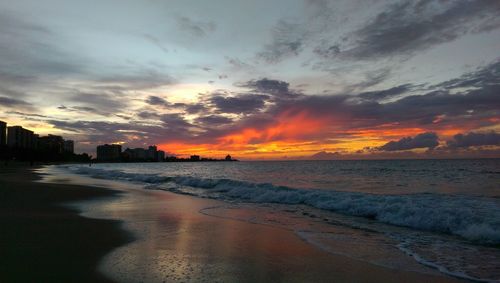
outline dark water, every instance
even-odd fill
[[[500,197],[500,159],[481,159],[479,160],[394,160],[372,161],[293,161],[255,162],[181,163],[140,163],[118,164],[96,164],[95,168],[106,170],[118,170],[129,173],[155,174],[159,176],[187,176],[195,178],[216,179],[226,179],[256,183],[270,183],[274,185],[296,188],[389,194],[430,193],[478,195]]]

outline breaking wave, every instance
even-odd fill
[[[401,195],[385,195],[354,192],[345,192],[330,190],[306,189],[297,189],[281,186],[276,186],[269,183],[253,183],[228,179],[211,179],[186,176],[174,176],[170,177],[153,174],[143,174],[131,173],[115,170],[108,170],[84,167],[69,167],[74,173],[87,175],[97,178],[130,181],[146,184],[147,188],[158,189],[216,199],[241,202],[264,203],[275,203],[291,205],[299,204],[353,216],[366,217],[380,222],[422,230],[449,234],[461,237],[468,240],[485,244],[500,244],[500,200],[494,198],[436,194],[428,193]]]

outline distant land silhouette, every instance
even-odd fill
[[[37,162],[90,162],[91,156],[85,153],[79,154],[74,154],[74,141],[70,140],[66,140],[61,136],[54,135],[40,136],[32,131],[19,126],[7,126],[6,122],[0,121],[0,157],[6,164],[11,160]]]
[[[166,156],[164,151],[158,150],[156,145],[149,146],[147,149],[143,148],[127,148],[122,152],[122,145],[118,144],[106,144],[97,146],[96,151],[97,157],[93,159],[88,153],[74,154],[74,140],[65,140],[62,136],[54,135],[40,136],[32,131],[17,125],[15,126],[8,126],[6,122],[0,121],[0,158],[7,164],[10,160],[36,162],[82,162],[86,163],[95,162],[192,162],[215,161],[238,161],[229,155],[222,159],[209,158],[196,155],[192,155],[188,158],[183,158],[175,156]]]
[[[193,162],[216,161],[239,161],[232,158],[231,155],[227,155],[224,159],[219,159],[202,157],[198,155],[192,155],[188,158],[182,158],[175,156],[165,156],[165,152],[161,150],[158,150],[156,145],[149,146],[148,148],[127,148],[122,152],[122,145],[118,144],[105,144],[97,146],[96,150],[97,154],[97,158],[92,161],[99,162]]]

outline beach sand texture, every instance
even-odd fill
[[[120,229],[118,221],[108,220],[89,219],[78,215],[78,211],[61,206],[60,203],[86,199],[112,196],[118,193],[109,190],[64,184],[35,183],[40,178],[25,164],[10,164],[9,167],[0,166],[0,282],[112,282],[95,269],[98,260],[113,249],[126,243],[131,240],[130,234]]]

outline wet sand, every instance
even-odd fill
[[[220,210],[213,215],[206,214],[208,208],[228,205],[219,201],[198,198],[161,191],[147,190],[123,183],[71,176],[53,176],[44,179],[46,183],[38,183],[36,175],[22,168],[2,170],[0,178],[2,233],[0,237],[1,257],[0,282],[104,282],[111,280],[118,282],[465,282],[442,274],[434,270],[424,273],[386,268],[344,256],[328,253],[305,241],[292,232],[277,227],[233,219]],[[236,212],[246,220],[253,212],[241,208]],[[106,187],[114,190],[101,189],[94,186]],[[82,210],[81,217],[76,213]],[[65,206],[57,205],[64,202]]]
[[[215,208],[228,205],[224,202],[153,190],[146,190],[139,187],[129,188],[122,186],[124,193],[122,197],[108,201],[83,202],[76,205],[89,217],[118,219],[124,221],[124,228],[132,232],[137,240],[125,246],[118,248],[103,258],[100,265],[100,270],[115,280],[121,282],[465,282],[442,274],[433,269],[422,267],[427,273],[406,271],[381,267],[366,262],[328,253],[308,243],[290,231],[271,226],[236,220],[219,209],[217,213],[222,215],[207,215],[207,208]],[[240,217],[246,219],[256,212],[243,209],[234,212]],[[102,180],[103,185],[119,187],[120,183]],[[101,182],[94,179],[90,182]]]
[[[78,210],[62,207],[60,203],[88,199],[117,197],[117,193],[109,190],[64,184],[44,184],[35,182],[40,178],[27,164],[12,163],[7,167],[0,164],[0,282],[113,282],[100,273],[96,269],[99,259],[116,247],[120,246],[132,240],[131,235],[120,228],[120,222],[113,220],[102,220],[85,218],[78,215]]]

